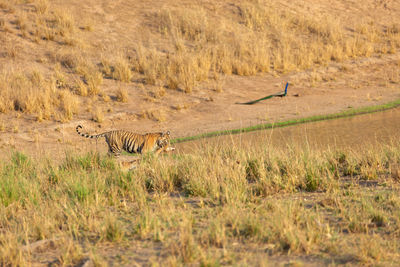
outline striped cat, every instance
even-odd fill
[[[165,133],[160,132],[154,133],[139,134],[123,130],[115,130],[95,135],[91,135],[86,133],[79,132],[82,127],[80,124],[76,128],[77,133],[82,136],[88,138],[96,138],[105,137],[106,142],[109,148],[109,153],[116,157],[120,156],[122,149],[129,153],[136,153],[141,154],[149,152],[153,152],[157,155],[163,151],[167,151],[166,152],[175,150],[176,149],[170,146],[170,132],[168,131]]]

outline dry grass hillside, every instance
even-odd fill
[[[11,132],[18,143],[35,139],[33,132],[52,144],[61,137],[48,139],[47,132],[66,122],[84,121],[92,127],[123,128],[140,131],[171,128],[179,136],[223,128],[233,128],[266,121],[338,111],[350,106],[354,107],[388,101],[397,97],[399,79],[400,15],[400,4],[394,1],[284,1],[98,1],[0,0],[0,126],[6,140]],[[257,98],[280,90],[286,80],[291,82],[291,92],[301,97],[281,101],[275,100],[249,108],[236,106],[233,102]],[[63,139],[71,132],[68,124],[63,124]],[[2,146],[14,146],[9,141]]]

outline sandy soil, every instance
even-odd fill
[[[106,146],[103,140],[97,142],[79,137],[75,131],[76,124],[83,124],[88,133],[98,133],[114,129],[124,129],[140,133],[170,130],[173,138],[193,135],[212,131],[239,128],[267,122],[273,122],[321,114],[334,113],[348,109],[385,103],[399,98],[400,94],[400,55],[395,53],[367,58],[360,58],[300,72],[290,73],[284,75],[268,74],[247,77],[243,76],[224,76],[217,82],[205,82],[196,87],[192,94],[167,89],[163,97],[149,98],[148,92],[138,83],[129,84],[129,101],[125,103],[116,102],[112,93],[118,85],[112,80],[105,79],[103,86],[106,93],[110,93],[112,103],[94,103],[108,111],[102,124],[94,122],[90,114],[81,113],[72,121],[65,123],[52,121],[36,122],[34,116],[14,113],[8,114],[0,114],[0,120],[6,125],[0,135],[0,147],[2,156],[7,156],[14,150],[21,150],[33,156],[46,155],[57,158],[65,156],[66,150],[81,154],[93,150],[106,151]],[[98,19],[97,28],[92,34],[94,46],[112,49],[119,45],[128,47],[134,40],[138,33],[135,23],[145,23],[152,18],[146,18],[143,11],[149,10],[166,5],[164,1],[153,1],[151,6],[144,1],[135,2],[117,1],[92,1],[79,5],[80,1],[69,1],[68,5],[83,16],[87,12],[92,13],[92,19]],[[294,6],[321,15],[327,12],[338,15],[345,20],[353,20],[362,16],[375,20],[382,25],[400,22],[400,4],[395,1],[365,1],[361,4],[356,1],[299,1],[282,1],[282,5],[289,7]],[[41,51],[33,49],[31,43],[9,34],[1,41],[14,39],[21,44],[21,56],[11,61],[6,58],[0,58],[3,68],[22,66],[30,60],[35,67],[43,68],[43,64],[37,64],[37,59],[45,49],[54,52],[57,48],[50,45],[41,47]],[[282,90],[286,82],[290,82],[288,97],[274,98],[249,106],[234,103],[257,99]],[[159,114],[156,119],[142,118],[143,111],[155,111]],[[206,0],[203,5],[223,8],[224,0],[219,5]],[[82,107],[89,105],[90,99],[83,99],[81,103]],[[136,20],[129,19],[134,16],[138,16]]]

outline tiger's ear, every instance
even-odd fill
[[[170,131],[166,131],[168,132],[163,133],[165,132],[160,133],[163,134],[161,136],[169,135],[168,136],[170,135]]]

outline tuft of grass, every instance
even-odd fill
[[[95,122],[102,123],[104,120],[104,114],[101,108],[100,107],[96,107],[96,108],[93,114],[91,115],[93,115],[93,119]]]
[[[40,42],[40,40],[53,41],[72,46],[76,45],[78,43],[78,39],[75,37],[77,28],[74,15],[67,9],[61,8],[54,8],[50,11],[49,4],[47,0],[40,0],[35,2],[34,6],[36,12],[36,16],[32,16],[30,23],[32,26],[32,33],[36,42]]]
[[[72,119],[74,114],[77,114],[79,103],[77,99],[70,91],[64,90],[59,92],[59,106],[61,109],[62,118],[60,119],[63,121],[68,121]]]
[[[34,2],[35,11],[39,14],[37,15],[44,16],[48,12],[49,8],[49,4],[48,0],[38,0]]]
[[[102,91],[100,86],[102,85],[103,81],[103,76],[101,72],[94,65],[89,62],[82,61],[75,69],[75,71],[79,74],[83,76],[83,79],[86,85],[87,85],[88,95],[93,96],[100,94]]]
[[[153,120],[158,122],[162,122],[166,120],[166,116],[164,111],[161,109],[150,109],[142,111],[139,115],[140,118]]]
[[[75,89],[77,94],[81,96],[87,96],[89,95],[88,88],[84,82],[80,80],[77,80],[76,82]]]
[[[58,9],[53,12],[54,20],[54,26],[57,30],[58,34],[62,36],[63,37],[68,36],[66,35],[71,34],[76,30],[75,19],[73,15],[69,10],[63,9]]]
[[[179,226],[178,239],[172,241],[169,245],[172,254],[176,255],[179,260],[184,263],[189,263],[195,260],[198,256],[198,245],[193,237],[192,230],[192,222],[188,219],[184,218],[187,220],[182,221]]]
[[[27,14],[26,12],[22,12],[18,14],[15,23],[19,30],[23,31],[27,29]]]
[[[83,56],[73,49],[68,49],[60,51],[55,55],[55,57],[56,61],[60,63],[63,67],[68,68],[73,70],[77,68],[82,64],[84,64],[84,61]]]
[[[129,62],[125,59],[121,57],[119,59],[115,61],[112,74],[112,77],[117,80],[128,83],[130,82],[133,76]]]
[[[166,93],[166,91],[164,87],[159,87],[157,88],[153,88],[149,90],[148,91],[148,95],[153,98],[155,99],[159,99],[163,97]]]
[[[71,120],[77,112],[78,102],[77,98],[68,91],[64,89],[56,89],[55,82],[51,79],[46,79],[43,74],[37,71],[33,71],[32,73],[26,74],[16,72],[12,74],[4,72],[0,74],[0,87],[3,93],[0,99],[0,112],[5,113],[13,111],[24,113],[39,115],[39,119],[45,119],[56,118],[65,121]]]
[[[82,251],[82,247],[79,244],[75,243],[71,240],[67,240],[64,242],[66,242],[65,246],[62,246],[62,251],[58,261],[61,265],[75,265],[80,263],[84,259],[84,255]]]
[[[100,85],[103,83],[103,78],[101,73],[96,71],[92,71],[94,72],[87,72],[84,77],[88,87],[88,94],[91,95],[96,95],[100,93],[101,91]]]
[[[107,241],[114,242],[119,242],[123,240],[125,233],[124,234],[124,229],[122,229],[121,222],[119,222],[116,218],[110,217],[111,218],[107,218],[105,224],[104,237]]]
[[[125,103],[126,102],[128,102],[129,97],[128,90],[125,88],[119,87],[121,88],[117,89],[116,96],[117,101]]]
[[[11,44],[12,45],[7,45],[6,48],[6,52],[7,56],[11,58],[12,59],[16,59],[20,53],[20,49],[21,50],[18,46]]]

